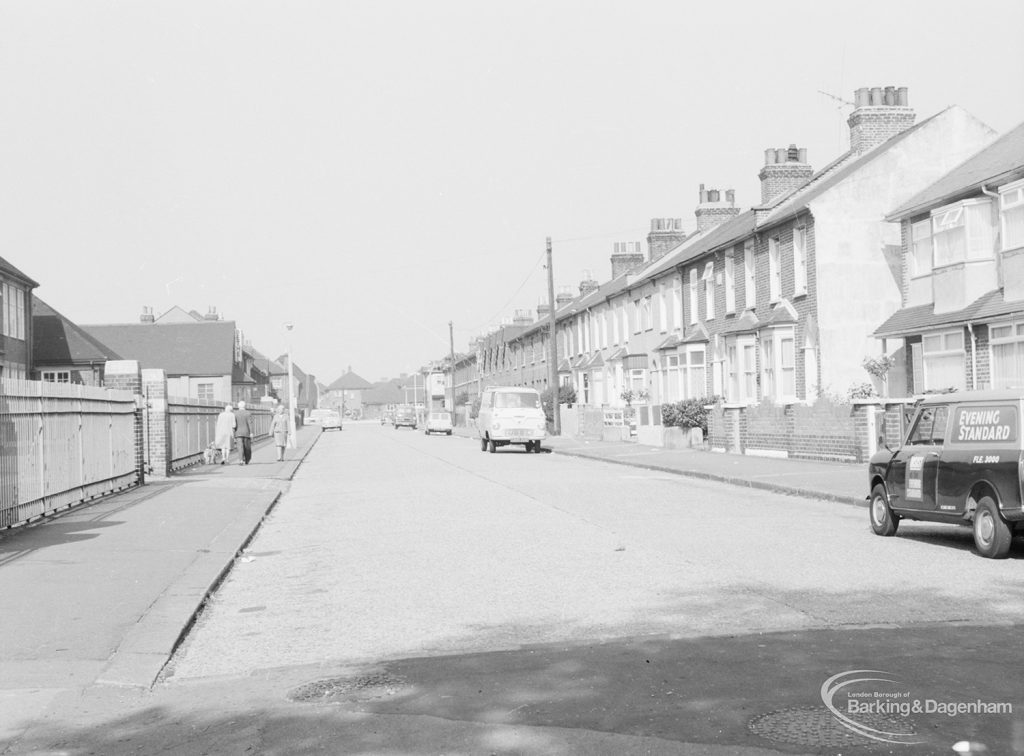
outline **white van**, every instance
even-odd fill
[[[477,429],[481,444],[481,451],[495,452],[497,447],[512,444],[523,444],[528,452],[540,453],[541,442],[546,436],[546,420],[538,390],[525,387],[489,387],[483,392],[477,423]]]

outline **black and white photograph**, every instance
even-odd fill
[[[720,3],[428,0],[0,0],[0,756],[1024,756],[1024,4],[1019,0]]]

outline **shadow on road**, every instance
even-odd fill
[[[595,643],[533,645],[507,651],[396,660],[341,677],[314,678],[285,690],[262,690],[259,705],[247,705],[244,686],[260,685],[254,679],[174,684],[153,691],[153,705],[87,727],[38,730],[14,752],[107,753],[265,753],[426,754],[441,753],[492,754],[763,753],[947,753],[954,742],[967,739],[986,743],[991,753],[1024,754],[1024,703],[1021,699],[1019,641],[1023,626],[928,625],[903,628],[838,629],[682,639],[656,635]],[[880,670],[882,681],[849,686],[831,697],[832,704],[846,712],[850,700],[933,701],[942,704],[1011,704],[1013,713],[860,713],[850,718],[894,740],[895,745],[872,740],[842,725],[823,702],[821,687],[830,677],[854,670]],[[705,744],[689,751],[686,744]]]

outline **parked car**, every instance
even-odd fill
[[[427,415],[425,423],[425,434],[438,433],[444,433],[447,435],[452,435],[453,427],[451,416],[449,412],[432,412]]]
[[[1023,390],[992,390],[932,395],[918,402],[905,439],[898,448],[878,451],[869,462],[870,524],[877,535],[894,536],[902,519],[966,525],[971,525],[977,552],[990,559],[1007,557],[1013,536],[1024,533],[1024,509],[1021,502],[1024,483],[1024,444],[1021,429],[1024,395]]]
[[[540,453],[541,442],[546,436],[546,421],[539,392],[532,388],[520,387],[489,387],[482,393],[477,425],[481,450],[494,453],[498,447],[513,444],[523,445],[528,452]]]
[[[396,429],[400,427],[411,427],[414,431],[417,427],[417,419],[415,410],[411,407],[400,407],[395,411],[393,424]]]
[[[390,411],[382,412],[380,419],[381,425],[389,424],[389,423],[393,424],[394,420],[393,415]]]
[[[342,430],[342,420],[340,415],[337,411],[328,409],[314,409],[309,414],[307,422],[320,425],[321,431],[332,430]]]

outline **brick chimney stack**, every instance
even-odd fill
[[[766,204],[803,185],[813,176],[813,169],[807,162],[807,149],[797,147],[793,143],[787,148],[776,149],[770,148],[765,150],[765,164],[759,174],[761,185],[761,203]]]
[[[209,321],[216,321],[220,319],[215,307],[209,305],[208,311],[203,317],[204,320]]]
[[[625,273],[633,273],[645,265],[646,261],[640,242],[615,242],[614,251],[611,256],[612,278],[616,278]]]
[[[593,279],[590,270],[584,270],[582,279],[579,285],[580,297],[585,296],[590,293],[597,290],[600,286],[599,282]]]
[[[550,305],[548,299],[542,299],[538,301],[537,310],[537,320],[538,322],[547,318],[550,314]]]
[[[138,320],[143,323],[155,323],[155,317],[151,307],[143,306],[142,311]]]
[[[682,218],[653,218],[651,222],[651,230],[647,237],[649,256],[650,261],[658,260],[685,240],[686,234],[682,227]]]
[[[575,298],[572,292],[571,288],[562,286],[556,294],[555,298],[556,302],[556,309],[561,309]]]
[[[702,232],[724,223],[739,214],[739,209],[735,205],[735,193],[732,189],[724,191],[724,201],[718,189],[705,190],[705,185],[701,183],[699,191],[699,204],[695,211],[698,232]]]
[[[523,309],[516,309],[514,315],[512,324],[516,326],[527,326],[533,323],[533,318],[529,310]]]
[[[860,88],[855,91],[855,108],[848,120],[850,131],[850,147],[853,154],[861,154],[879,145],[914,125],[916,117],[914,110],[908,106],[908,91],[906,87],[889,87]]]

